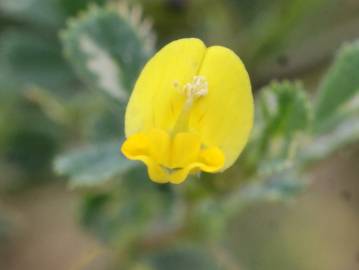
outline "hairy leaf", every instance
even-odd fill
[[[354,115],[346,119],[330,132],[324,134],[313,139],[313,141],[306,148],[302,149],[300,157],[305,164],[324,159],[325,158],[344,147],[359,140],[359,115]]]
[[[258,101],[259,103],[257,115],[263,120],[262,126],[270,133],[268,135],[292,136],[296,132],[305,130],[308,126],[310,118],[310,108],[308,99],[302,86],[298,83],[283,82],[279,83],[275,82],[263,90]]]
[[[70,20],[67,28],[61,34],[66,56],[84,82],[90,87],[103,91],[120,100],[125,101],[127,98],[142,67],[149,56],[152,52],[152,35],[146,22],[141,22],[141,15],[138,9],[129,9],[125,7],[108,6],[103,8],[92,6],[87,12],[82,14],[78,17]]]
[[[252,141],[246,150],[247,155],[245,163],[252,164],[248,166],[260,167],[262,163],[267,165],[270,160],[285,160],[294,156],[299,142],[300,135],[305,134],[311,122],[311,107],[307,97],[301,85],[297,83],[284,82],[280,83],[276,82],[262,90],[256,102],[256,118]]]
[[[334,63],[325,77],[320,86],[318,99],[315,107],[316,129],[319,132],[321,128],[328,121],[330,121],[331,117],[335,116],[339,109],[359,92],[359,78],[358,74],[359,66],[359,41],[343,46],[339,52]]]

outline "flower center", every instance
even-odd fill
[[[185,100],[178,116],[170,132],[160,129],[154,129],[136,133],[127,138],[122,147],[122,151],[127,158],[144,162],[147,165],[150,178],[155,181],[161,183],[170,182],[175,183],[179,183],[185,180],[188,175],[201,171],[210,172],[217,172],[223,167],[225,159],[222,150],[215,146],[210,146],[204,145],[199,135],[194,132],[189,131],[188,125],[192,106],[194,102],[208,94],[208,83],[205,77],[201,76],[194,76],[192,81],[181,86],[178,82],[174,82],[175,89],[185,96]]]
[[[208,93],[208,82],[204,76],[194,76],[191,82],[187,83],[181,88],[178,82],[174,82],[174,87],[186,96],[186,99],[181,111],[176,121],[172,130],[171,134],[174,135],[179,132],[183,132],[188,130],[188,123],[190,115],[190,110],[195,100],[207,95]]]
[[[189,101],[193,102],[194,99],[207,95],[208,91],[208,83],[205,77],[203,76],[194,76],[192,82],[190,82],[184,85],[184,91],[186,95],[187,99],[187,101]]]

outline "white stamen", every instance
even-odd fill
[[[184,92],[186,95],[188,99],[192,99],[204,96],[208,93],[208,83],[205,77],[201,76],[194,76],[192,82],[190,82],[184,85]]]
[[[181,111],[177,119],[173,128],[172,133],[174,134],[178,132],[187,130],[188,123],[190,114],[190,110],[195,100],[208,94],[208,83],[205,77],[201,76],[194,76],[191,82],[187,83],[181,87],[180,83],[176,79],[173,83],[175,90],[181,90],[179,91],[187,97],[184,103]]]

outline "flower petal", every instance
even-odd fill
[[[131,160],[136,160],[141,161],[146,164],[148,171],[149,176],[154,182],[161,183],[166,183],[169,181],[170,177],[162,167],[157,159],[163,159],[167,153],[168,144],[168,140],[166,138],[166,134],[158,131],[152,131],[147,134],[145,133],[138,133],[131,136],[126,139],[121,148],[121,150],[126,157]],[[158,151],[154,151],[154,146],[157,142]]]
[[[195,134],[186,132],[182,132],[175,135],[173,142],[171,146],[170,155],[171,164],[170,167],[173,168],[182,168],[193,162],[197,160],[199,155],[201,144],[199,136]]]
[[[199,171],[210,172],[210,173],[217,172],[223,167],[225,160],[224,155],[220,149],[216,147],[212,147],[202,150],[199,156],[196,161],[189,164],[185,167],[181,169],[172,172],[170,176],[170,182],[174,184],[180,184],[186,179],[189,174],[194,173]]]
[[[208,82],[208,94],[200,99],[193,107],[190,122],[190,129],[201,135],[201,139],[206,145],[213,146],[217,146],[223,151],[226,160],[223,169],[230,167],[238,157],[247,142],[253,123],[253,100],[250,82],[248,74],[243,64],[237,55],[230,50],[219,45],[208,48],[200,70],[199,75],[205,77]]]
[[[185,100],[185,96],[180,91],[182,86],[192,80],[193,76],[197,74],[201,65],[206,49],[205,45],[199,39],[190,38],[186,39],[181,39],[170,43],[160,50],[146,65],[141,73],[133,91],[127,107],[125,119],[125,132],[127,137],[135,133],[148,130],[153,128],[157,128],[169,131],[173,126],[181,110]]]

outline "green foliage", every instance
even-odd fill
[[[129,168],[133,167],[133,163],[124,158],[119,152],[120,142],[118,142],[98,144],[99,145],[92,146],[66,154],[57,158],[55,162],[55,169],[57,173],[69,175],[71,176],[71,187],[82,186],[89,186],[98,184],[119,174],[126,172]]]
[[[57,152],[58,146],[57,142],[60,136],[59,130],[53,122],[45,118],[40,110],[25,98],[19,95],[19,90],[11,87],[8,88],[0,87],[0,158],[2,171],[9,172],[3,174],[1,188],[7,190],[18,189],[36,182],[37,183],[49,176],[52,168],[52,160]],[[38,156],[36,153],[42,153]]]
[[[307,185],[303,172],[307,166],[324,159],[349,144],[358,141],[358,107],[357,97],[359,90],[359,85],[356,81],[356,75],[358,50],[357,41],[343,47],[318,90],[318,97],[315,104],[311,104],[301,85],[297,83],[273,83],[262,90],[256,101],[256,118],[252,141],[246,150],[243,162],[245,167],[256,182],[251,183],[242,188],[233,197],[242,199],[233,199],[233,205],[241,205],[250,201],[255,201],[267,198],[289,198]],[[322,135],[317,135],[317,131],[321,131]]]
[[[355,43],[345,45],[340,49],[338,54],[334,63],[322,82],[319,91],[319,95],[316,104],[316,129],[320,132],[321,128],[337,114],[338,110],[342,107],[358,94],[359,88],[359,78],[358,74],[359,64],[359,41],[353,42]]]
[[[340,49],[334,62],[328,72],[325,76],[318,90],[318,97],[315,104],[315,121],[313,125],[312,142],[301,151],[301,160],[307,165],[325,158],[346,146],[357,141],[359,137],[358,123],[359,111],[359,105],[358,101],[359,93],[359,80],[357,74],[357,70],[359,67],[359,42],[356,41],[351,44],[346,44]]]
[[[57,122],[53,123],[52,118],[48,119],[41,111],[45,107],[48,112],[54,113],[59,108],[51,108],[56,102],[46,103],[49,99],[40,104],[33,99],[32,88],[40,88],[54,99],[58,97],[72,99],[74,91],[80,88],[79,83],[63,57],[61,45],[58,38],[58,32],[70,10],[76,12],[74,5],[65,0],[5,0],[0,2],[0,95],[1,114],[0,121],[0,137],[2,169],[7,171],[11,179],[7,180],[6,188],[20,188],[29,184],[54,177],[50,173],[54,152],[59,150],[60,140],[66,138],[64,129],[60,128]],[[78,8],[84,7],[89,1],[71,1],[78,3]]]
[[[290,38],[290,34],[297,25],[305,19],[305,17],[311,14],[320,7],[324,0],[292,0],[290,1],[275,1],[269,5],[263,1],[258,1],[258,5],[266,6],[265,9],[270,9],[270,12],[266,12],[266,16],[264,16],[260,13],[257,13],[257,17],[249,27],[250,27],[249,35],[254,35],[252,42],[255,45],[251,48],[253,57],[252,61],[256,63],[273,54],[278,53],[286,44]],[[253,8],[252,3],[249,7]]]
[[[99,92],[106,92],[113,98],[126,101],[129,93],[145,61],[153,49],[153,36],[145,20],[141,18],[140,10],[123,5],[110,5],[103,7],[92,6],[89,10],[78,17],[70,20],[67,29],[61,33],[65,53],[68,59],[85,83]],[[59,157],[55,163],[55,168],[58,173],[71,176],[71,186],[95,185],[128,171],[132,164],[119,154],[120,140],[115,142],[106,140],[123,137],[122,130],[113,131],[115,126],[110,121],[123,122],[117,117],[113,117],[114,112],[105,112],[99,118],[93,117],[92,129],[96,131],[95,137],[99,138],[97,145]],[[122,116],[124,112],[124,106],[114,113]],[[113,134],[112,138],[102,134],[98,132]]]
[[[169,225],[176,226],[172,219],[178,214],[174,212],[173,204],[168,195],[170,191],[158,186],[152,185],[146,178],[146,171],[142,168],[135,168],[120,177],[121,181],[113,182],[111,189],[98,192],[94,189],[89,191],[84,197],[81,220],[84,225],[99,236],[103,240],[122,250],[126,250],[126,254],[134,250],[139,251],[146,247],[156,249],[151,242],[162,241],[152,237],[155,235],[162,239],[163,228],[167,230]]]
[[[55,40],[24,31],[17,31],[13,30],[2,34],[0,46],[0,69],[7,75],[6,80],[10,80],[11,84],[20,87],[28,87],[34,85],[38,85],[50,89],[56,89],[59,91],[66,91],[71,82],[76,79],[66,65],[61,53],[60,45]]]
[[[2,0],[0,3],[0,9],[4,15],[18,22],[25,23],[33,27],[50,30],[51,29],[57,29],[62,26],[68,16],[72,16],[87,7],[87,5],[91,3],[103,4],[108,0],[79,0],[75,1],[69,0]]]
[[[56,152],[56,144],[54,138],[48,137],[50,136],[46,132],[42,132],[38,130],[25,129],[23,130],[19,130],[11,133],[11,139],[7,142],[9,146],[4,147],[5,153],[4,151],[5,158],[15,164],[20,168],[21,168],[27,173],[41,171],[42,168],[47,167],[51,164],[51,161],[54,156]],[[38,151],[42,153],[42,156],[32,157],[35,151]],[[32,178],[37,175],[32,174]]]
[[[0,92],[0,145],[5,151],[0,158],[18,164],[27,172],[31,169],[41,170],[43,165],[52,162],[52,158],[59,150],[58,144],[60,137],[71,150],[56,157],[54,166],[57,173],[68,177],[70,186],[84,192],[81,216],[82,224],[114,247],[126,269],[231,269],[222,264],[223,256],[220,246],[231,222],[242,210],[255,203],[266,201],[289,201],[308,186],[307,170],[309,165],[326,158],[346,145],[357,142],[359,138],[359,83],[357,73],[359,66],[359,42],[344,46],[318,89],[318,97],[309,98],[301,82],[274,82],[263,88],[256,98],[256,118],[252,139],[237,165],[224,173],[212,175],[204,174],[179,186],[157,185],[149,181],[144,167],[124,158],[119,151],[123,136],[123,119],[125,103],[144,64],[154,51],[153,36],[149,22],[143,18],[138,6],[129,7],[126,3],[105,5],[105,0],[94,1],[104,6],[94,5],[78,14],[91,1],[51,0],[5,0],[0,3],[1,12],[8,17],[13,29],[0,33],[0,88],[5,91]],[[315,12],[323,0],[275,1],[275,5],[263,0],[249,1],[230,1],[228,7],[217,1],[192,1],[175,2],[172,14],[163,8],[166,1],[146,1],[145,6],[149,9],[162,4],[161,12],[166,14],[165,21],[171,29],[184,23],[191,33],[206,33],[209,43],[215,43],[227,36],[229,42],[244,50],[244,59],[249,59],[249,64],[255,71],[267,57],[282,53],[283,46],[288,42],[294,26]],[[253,4],[269,11],[265,17],[255,11]],[[198,16],[198,7],[208,6],[202,16]],[[239,24],[243,28],[242,35],[235,35]],[[57,35],[59,28],[65,28],[61,33],[61,45]],[[238,14],[247,15],[247,19],[237,19]],[[67,15],[78,16],[68,20],[64,27]],[[167,37],[173,35],[173,29],[167,30]],[[161,34],[166,36],[166,30],[162,24]],[[218,14],[218,20],[213,21],[212,14]],[[226,29],[225,24],[233,24],[231,29]],[[77,144],[83,145],[78,149],[72,149]],[[86,87],[96,91],[82,91]],[[244,27],[239,20],[248,22]],[[194,246],[185,246],[188,241]],[[63,52],[69,63],[64,61]],[[72,73],[70,65],[78,76]],[[194,21],[202,24],[191,25]],[[39,116],[40,108],[44,115]]]
[[[2,12],[9,16],[19,19],[26,22],[40,25],[48,27],[50,26],[55,27],[59,25],[64,19],[64,15],[61,11],[60,1],[56,0],[2,0],[0,3],[0,8]]]
[[[132,88],[135,80],[150,53],[152,53],[152,35],[147,28],[146,22],[141,22],[138,11],[134,10],[130,10],[126,7],[109,6],[105,8],[100,8],[93,6],[85,13],[81,14],[78,18],[70,20],[68,28],[61,34],[64,46],[65,54],[70,62],[83,80],[89,86],[108,93],[114,97],[123,101],[127,99],[128,93]]]
[[[225,202],[227,215],[232,215],[251,204],[263,201],[278,201],[291,199],[304,190],[304,189],[308,183],[303,176],[300,176],[297,172],[293,172],[292,169],[284,169],[273,172],[269,175],[241,187],[238,191],[233,193],[230,197],[227,198]]]
[[[297,132],[304,131],[308,128],[311,113],[308,99],[301,84],[297,83],[284,82],[282,83],[274,83],[262,90],[258,101],[259,105],[257,115],[262,118],[261,123],[265,125],[263,133],[267,136],[273,136],[280,134],[283,136],[292,138]]]
[[[163,251],[156,255],[152,255],[150,260],[150,264],[153,269],[160,270],[165,270],[169,269],[178,270],[188,270],[192,269],[205,270],[217,270],[221,269],[218,264],[208,252],[202,248],[188,247],[182,247]]]
[[[107,0],[82,0],[78,1],[58,0],[5,0],[0,2],[0,61],[0,92],[1,96],[0,141],[2,148],[0,158],[3,162],[4,167],[13,178],[9,181],[10,186],[22,186],[21,182],[28,185],[28,180],[34,182],[43,178],[54,178],[48,174],[55,150],[59,151],[65,140],[74,140],[78,139],[87,140],[112,139],[122,123],[121,117],[113,113],[113,107],[101,104],[102,98],[89,94],[84,95],[82,90],[83,86],[79,81],[65,59],[58,34],[60,28],[64,27],[67,16],[76,14],[90,3],[103,3]]]
[[[69,176],[70,186],[87,187],[89,191],[84,198],[82,222],[103,239],[122,251],[132,255],[121,259],[135,261],[141,264],[127,266],[142,269],[179,269],[192,268],[195,264],[197,269],[217,269],[222,256],[208,256],[207,249],[202,248],[201,252],[184,248],[176,249],[177,243],[190,239],[201,247],[207,246],[216,249],[231,221],[239,212],[252,204],[264,201],[286,201],[292,199],[308,185],[306,166],[326,157],[346,144],[358,140],[357,122],[353,112],[359,112],[357,104],[337,105],[336,112],[327,117],[332,120],[326,135],[318,136],[315,130],[318,119],[318,108],[326,108],[332,100],[325,97],[331,90],[344,83],[342,74],[354,74],[355,67],[353,58],[355,45],[348,45],[329,72],[319,91],[319,103],[312,104],[301,82],[274,82],[263,88],[256,100],[256,120],[251,142],[247,147],[238,168],[234,167],[229,174],[205,175],[198,179],[189,180],[180,187],[163,186],[155,185],[148,181],[144,167],[123,158],[119,152],[120,141],[112,138],[123,137],[122,131],[110,132],[114,137],[103,137],[91,146],[59,157],[55,163],[56,171]],[[63,45],[68,59],[83,81],[93,89],[109,93],[108,104],[115,100],[126,101],[141,68],[150,54],[140,26],[133,23],[134,9],[126,8],[126,12],[115,10],[113,6],[93,7],[70,22],[62,34]],[[336,101],[343,103],[356,94],[353,88],[348,87],[346,99]],[[95,121],[94,127],[103,126],[105,113]],[[124,102],[120,102],[120,110],[123,115]],[[278,33],[282,33],[287,28],[278,28]],[[105,182],[110,179],[121,181]],[[110,130],[115,127],[106,124]],[[96,192],[97,188],[102,186],[101,190]],[[109,123],[114,120],[109,116]],[[168,248],[165,252],[161,247]],[[339,118],[334,121],[334,115]]]
[[[52,91],[56,90],[58,94],[68,93],[78,82],[65,60],[62,54],[62,48],[58,36],[58,32],[65,22],[66,16],[71,15],[86,7],[87,4],[95,1],[89,0],[74,1],[60,0],[5,0],[0,2],[0,12],[9,18],[9,22],[4,27],[4,31],[0,33],[0,85],[11,85],[23,90],[34,85],[42,87]],[[103,0],[97,0],[94,2],[103,2]]]
[[[302,136],[307,132],[311,122],[312,115],[311,106],[303,88],[300,83],[294,83],[286,82],[280,83],[276,82],[263,89],[256,101],[256,118],[252,141],[247,150],[248,156],[246,162],[253,167],[260,167],[259,171],[263,172],[270,171],[279,166],[285,166],[286,163],[295,156],[298,144]]]
[[[328,132],[319,136],[314,138],[311,144],[304,148],[301,152],[301,159],[306,163],[310,164],[316,161],[322,160],[348,145],[355,143],[359,140],[359,114],[349,117],[344,121]]]

